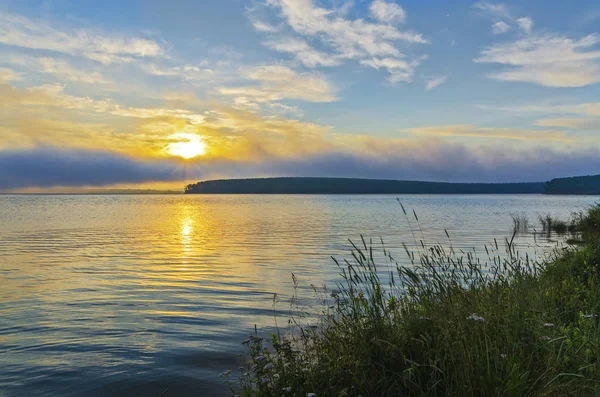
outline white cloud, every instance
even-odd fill
[[[267,107],[272,111],[275,113],[294,115],[295,116],[301,117],[303,116],[303,112],[298,107],[294,106],[287,105],[274,102],[276,103],[267,103]]]
[[[546,119],[537,120],[534,124],[538,126],[551,127],[564,128],[568,128],[573,130],[577,130],[594,131],[600,130],[600,118],[550,118]]]
[[[573,114],[587,116],[600,116],[600,102],[587,102],[589,103],[552,105],[524,105],[511,107],[491,106],[479,105],[478,107],[482,109],[514,112],[537,113],[564,114]]]
[[[580,87],[600,82],[600,67],[598,63],[600,56],[600,51],[592,51],[591,48],[600,42],[600,36],[593,34],[575,40],[559,36],[532,36],[513,42],[493,45],[483,50],[479,58],[474,59],[474,62],[489,63],[496,63],[512,67],[510,69],[489,75],[489,77],[500,80],[511,81],[528,82],[551,87]]]
[[[516,18],[511,15],[506,5],[499,3],[496,4],[484,2],[478,2],[473,5],[474,8],[478,9],[495,21],[492,27],[492,32],[495,34],[502,34],[507,32],[511,29],[511,25],[516,23],[523,32],[529,35],[531,33],[533,25],[533,21],[531,17],[526,17]]]
[[[258,103],[279,101],[285,99],[297,99],[312,102],[330,102],[335,100],[336,98],[333,88],[327,81],[318,74],[310,73],[298,73],[288,67],[279,65],[269,65],[257,67],[249,68],[242,71],[242,74],[245,78],[259,84],[231,87],[222,87],[217,89],[217,92],[223,95],[237,97],[244,97]]]
[[[441,76],[433,78],[429,79],[426,79],[426,90],[431,90],[440,85],[445,83],[447,79],[447,76]]]
[[[408,31],[402,31],[388,22],[399,21],[406,17],[401,7],[395,4],[376,0],[371,5],[371,11],[377,22],[369,22],[362,19],[348,19],[342,14],[333,10],[322,8],[314,4],[312,0],[267,0],[267,4],[279,11],[281,16],[290,28],[299,35],[316,39],[327,49],[327,55],[310,47],[306,48],[300,60],[305,64],[311,65],[324,64],[324,60],[329,57],[331,64],[350,59],[357,59],[363,64],[374,67],[382,63],[373,61],[375,59],[382,60],[395,59],[403,62],[406,55],[397,48],[397,42],[425,44],[430,42],[420,34]],[[390,81],[410,81],[405,72],[400,72],[397,66],[393,70],[388,68]],[[291,53],[291,46],[279,46],[278,51]],[[271,47],[275,49],[274,43],[278,43],[281,39],[271,41]]]
[[[372,16],[376,19],[380,21],[385,23],[398,22],[403,23],[406,19],[406,14],[403,8],[396,4],[391,2],[389,3],[383,0],[374,0],[371,4],[369,9]]]
[[[532,18],[528,17],[521,17],[523,18],[518,18],[516,21],[519,26],[520,29],[527,34],[531,34],[532,29],[533,25],[533,22]]]
[[[387,69],[390,74],[388,80],[393,83],[402,82],[411,82],[415,69],[420,62],[416,61],[407,62],[406,60],[395,58],[373,58],[359,61],[361,64],[369,66],[377,70],[381,68]]]
[[[174,67],[165,67],[152,64],[144,64],[140,66],[146,73],[157,76],[176,77],[186,80],[207,80],[212,78],[214,74],[213,70],[195,65],[186,65]]]
[[[70,31],[57,29],[42,21],[36,21],[14,14],[0,12],[0,43],[13,46],[39,50],[47,50],[74,55],[84,56],[105,64],[116,62],[127,62],[136,58],[153,57],[161,56],[164,51],[160,45],[152,40],[136,37],[110,37],[91,30],[79,29]]]
[[[128,107],[120,105],[111,99],[106,99],[100,100],[89,97],[82,97],[70,95],[65,93],[65,86],[58,84],[47,84],[28,88],[22,91],[18,91],[11,87],[6,89],[12,93],[3,104],[17,104],[29,106],[39,106],[56,107],[66,109],[106,114],[121,117],[140,118],[144,119],[162,117],[172,117],[182,119],[194,124],[201,124],[204,120],[204,115],[194,113],[188,110],[182,109],[156,108],[148,108]],[[0,93],[1,98],[3,93]]]
[[[43,57],[38,59],[42,72],[53,74],[56,76],[65,80],[90,84],[112,84],[112,82],[107,79],[98,71],[88,71],[76,68],[67,62],[63,60],[45,57]]]
[[[280,31],[280,28],[269,24],[257,19],[251,19],[251,22],[255,30],[260,32],[271,33],[275,33]]]
[[[40,57],[38,58],[30,56],[14,55],[7,55],[5,61],[11,64],[20,66],[35,72],[52,74],[60,80],[65,81],[69,81],[81,83],[92,84],[113,85],[114,83],[97,70],[89,70],[75,66],[63,59],[47,57]]]
[[[492,25],[492,30],[494,34],[500,34],[508,32],[510,29],[510,25],[502,21],[501,21]]]
[[[480,127],[469,125],[444,125],[440,126],[412,128],[405,131],[413,135],[443,137],[471,137],[508,139],[524,141],[532,140],[549,141],[566,141],[570,139],[562,132],[555,130],[511,129],[513,128]]]
[[[495,3],[483,2],[478,2],[473,5],[473,7],[482,11],[494,17],[497,17],[510,19],[511,15],[507,7],[503,4],[499,3],[493,4]]]
[[[328,54],[316,50],[303,40],[291,37],[281,37],[276,39],[270,40],[263,43],[267,47],[279,52],[288,53],[294,55],[305,66],[313,68],[319,66],[335,66],[340,64],[340,61]]]

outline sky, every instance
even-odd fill
[[[509,182],[544,181],[557,177],[600,173],[600,4],[596,1],[537,0],[506,2],[439,0],[134,0],[126,1],[48,0],[44,1],[0,0],[0,191],[28,191],[109,187],[181,189],[186,183],[218,178],[285,176],[357,177],[458,182]]]

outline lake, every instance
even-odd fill
[[[361,235],[378,241],[381,236],[398,261],[409,263],[402,247],[403,241],[413,248],[422,235],[411,215],[412,232],[395,196],[209,195],[1,195],[0,208],[0,396],[158,396],[168,387],[168,396],[229,395],[219,373],[231,368],[235,378],[243,341],[257,327],[268,331],[274,324],[274,312],[285,323],[292,291],[291,272],[298,276],[301,297],[310,302],[313,293],[310,284],[333,286],[339,278],[337,268],[330,257],[350,258],[348,238],[359,241]],[[408,195],[399,197],[406,208],[417,212],[426,242],[447,242],[446,228],[455,248],[483,250],[483,246],[495,238],[501,241],[512,234],[511,213],[524,213],[539,231],[537,214],[550,214],[567,220],[571,212],[587,209],[598,197],[585,196],[539,196],[535,195],[457,196]],[[530,233],[517,236],[515,240],[520,252],[540,258],[558,243],[553,237]],[[273,294],[278,292],[280,301],[273,310]]]

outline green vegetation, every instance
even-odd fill
[[[590,240],[590,233],[598,229],[595,225],[600,224],[600,206],[597,206],[586,212],[577,212],[572,214],[568,222],[566,221],[555,218],[548,214],[546,215],[538,215],[539,221],[542,227],[542,232],[549,233],[555,232],[560,235],[561,234],[571,233],[575,237],[585,235],[585,239],[573,238],[567,241],[575,241],[579,243],[583,243]],[[516,224],[515,217],[513,214],[513,224]]]
[[[450,183],[369,179],[347,178],[316,178],[294,177],[283,177],[279,178],[266,178],[215,180],[200,182],[186,186],[185,194],[541,194],[544,190],[544,183]]]
[[[552,180],[545,185],[545,194],[570,194],[593,195],[600,195],[600,175],[595,175],[593,176],[583,176],[567,178],[558,178]]]
[[[505,253],[497,242],[486,247],[487,261],[482,262],[470,252],[456,252],[449,237],[448,248],[438,245],[429,247],[422,241],[418,257],[406,249],[413,262],[412,266],[399,266],[385,247],[363,241],[360,246],[353,245],[352,261],[337,262],[343,282],[326,295],[316,289],[322,299],[328,300],[312,326],[302,323],[310,320],[298,311],[291,321],[296,331],[289,334],[274,333],[268,343],[255,335],[243,343],[247,348],[244,373],[233,389],[245,396],[565,396],[600,396],[600,209],[600,205],[581,215],[576,224],[584,245],[559,251],[543,265],[518,256],[512,241],[505,241]]]

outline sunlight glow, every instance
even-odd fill
[[[179,156],[183,158],[188,159],[203,155],[206,153],[206,145],[204,142],[202,137],[195,134],[187,133],[177,133],[168,137],[174,140],[178,140],[178,142],[174,142],[167,145],[165,151],[172,155]]]

